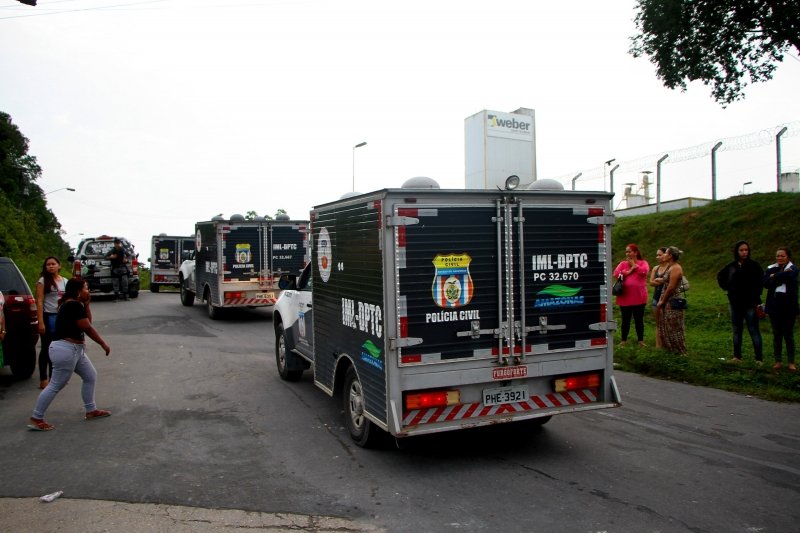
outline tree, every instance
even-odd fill
[[[37,262],[48,255],[66,256],[70,249],[61,236],[61,226],[53,213],[47,207],[45,198],[41,189],[35,182],[41,176],[42,170],[34,156],[28,154],[29,142],[12,121],[10,115],[0,111],[0,221],[0,255],[14,255],[18,259],[27,255],[36,256]]]
[[[750,84],[771,80],[777,67],[791,47],[800,53],[800,2],[796,0],[637,0],[636,28],[639,33],[631,38],[630,53],[635,57],[648,56],[657,68],[657,76],[667,88],[686,90],[687,81],[701,81],[712,88],[712,97],[723,106],[744,97],[744,88]]]

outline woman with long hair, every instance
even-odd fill
[[[59,306],[54,333],[49,352],[53,367],[53,374],[49,383],[40,394],[28,424],[29,429],[39,431],[48,431],[55,428],[44,420],[45,412],[56,396],[68,383],[74,372],[82,378],[81,394],[85,410],[85,419],[90,420],[110,416],[110,411],[97,409],[94,394],[97,372],[85,352],[85,337],[87,336],[100,345],[108,357],[110,348],[91,325],[91,313],[89,309],[90,295],[84,280],[74,278],[67,281],[64,294]]]
[[[39,388],[43,389],[48,385],[50,376],[52,376],[52,364],[49,358],[49,348],[55,328],[56,317],[58,310],[58,303],[65,291],[66,281],[60,274],[61,264],[58,258],[50,256],[44,260],[39,278],[36,284],[36,297],[38,320],[38,327],[41,340],[40,351],[38,361],[40,380]]]
[[[616,297],[616,303],[620,307],[622,318],[620,345],[626,345],[632,318],[635,324],[635,328],[639,345],[644,347],[644,312],[647,302],[647,279],[650,269],[648,263],[644,259],[637,245],[632,243],[627,245],[625,249],[626,259],[619,263],[614,272],[614,278],[623,277],[623,292]]]
[[[687,352],[685,340],[684,319],[685,306],[678,305],[681,300],[685,302],[684,294],[681,288],[683,273],[682,267],[678,261],[683,252],[675,246],[669,246],[666,251],[664,259],[667,266],[664,275],[664,287],[657,305],[659,314],[658,329],[663,348],[669,351],[683,355]]]
[[[667,249],[666,247],[657,248],[656,257],[656,263],[651,272],[649,284],[654,287],[652,303],[654,322],[657,326],[659,315],[658,302],[662,293],[664,284],[664,274],[667,268],[664,259]],[[656,348],[662,348],[662,343],[661,338],[658,332],[658,328],[656,328],[656,337],[655,342]]]

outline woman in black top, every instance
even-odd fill
[[[796,372],[795,356],[794,327],[799,310],[798,299],[798,267],[791,262],[791,250],[786,247],[779,247],[776,253],[776,263],[769,266],[764,275],[764,285],[768,290],[766,306],[773,332],[774,370],[782,368],[782,344],[786,343],[788,366],[789,371]]]
[[[756,364],[760,365],[763,359],[762,339],[759,328],[759,319],[756,312],[756,306],[761,304],[761,296],[763,289],[763,268],[751,258],[751,252],[749,243],[743,240],[736,243],[733,250],[733,261],[729,263],[718,272],[717,277],[718,285],[727,292],[733,337],[733,362],[741,362],[742,355],[743,324],[746,323],[752,342]]]
[[[28,425],[30,430],[45,431],[53,430],[54,426],[44,421],[45,412],[57,394],[69,381],[74,372],[82,378],[81,394],[84,403],[86,420],[110,416],[110,411],[97,409],[94,398],[96,370],[85,353],[85,336],[88,336],[102,347],[107,356],[110,352],[110,348],[91,325],[91,312],[89,308],[90,294],[84,280],[71,279],[67,282],[64,295],[59,306],[55,330],[49,350],[50,359],[53,365],[53,373],[49,383],[39,396]]]

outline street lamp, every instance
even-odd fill
[[[368,142],[361,142],[353,146],[352,152],[353,156],[352,169],[352,187],[353,185],[352,191],[355,192],[355,149],[365,146]]]
[[[745,194],[745,187],[748,185],[750,185],[754,182],[750,181],[749,181],[742,183],[742,186],[740,194],[743,195]]]
[[[605,187],[606,169],[606,168],[611,166],[612,163],[616,161],[616,158],[612,158],[606,161],[605,162],[603,168],[603,187]],[[610,192],[613,192],[613,182],[610,188]]]
[[[76,190],[75,188],[67,187],[63,187],[58,189],[57,189],[47,192],[44,193],[43,196],[46,196],[52,193],[59,192],[57,191],[65,190],[73,192],[77,191]]]

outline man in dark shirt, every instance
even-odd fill
[[[113,248],[104,256],[111,261],[111,272],[113,280],[113,289],[117,300],[129,300],[128,293],[128,274],[129,254],[126,252],[120,239],[115,239]]]

